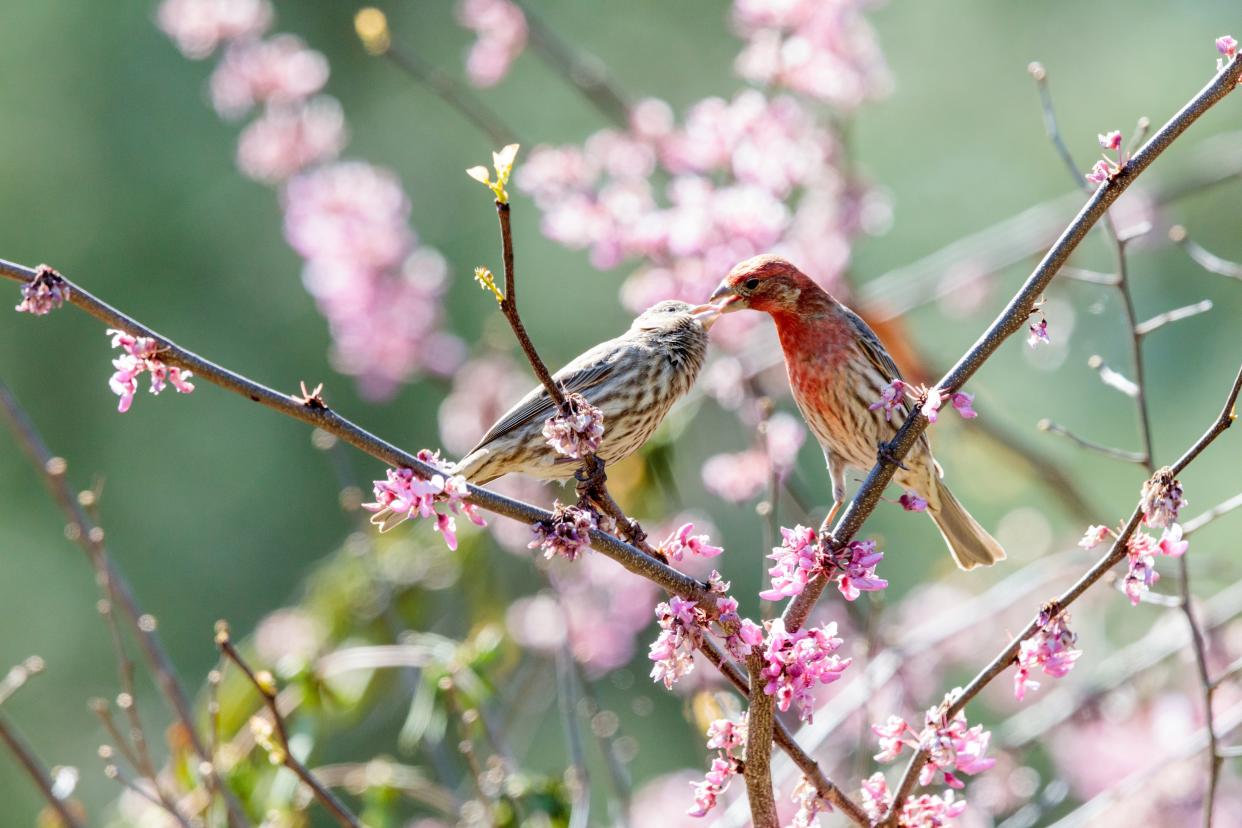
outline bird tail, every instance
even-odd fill
[[[1003,548],[966,510],[943,483],[937,479],[939,507],[927,510],[944,538],[957,565],[965,571],[980,566],[987,566],[1006,558]]]

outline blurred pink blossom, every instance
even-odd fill
[[[519,369],[513,361],[502,353],[491,352],[470,359],[452,373],[452,388],[439,407],[439,430],[442,443],[447,450],[458,456],[463,455],[471,449],[492,424],[496,422],[529,387],[528,372]]]
[[[329,68],[326,58],[319,52],[309,49],[300,38],[289,34],[279,34],[265,41],[249,40],[229,45],[211,77],[210,88],[213,105],[221,116],[232,119],[243,115],[255,105],[267,103],[285,105],[301,102],[319,91],[328,80]]]
[[[261,35],[272,22],[273,10],[269,0],[164,0],[157,10],[156,17],[159,28],[171,37],[184,55],[192,59],[200,59],[209,56],[221,42]]]
[[[701,477],[706,490],[725,500],[735,503],[745,502],[759,494],[769,482],[769,476],[767,456],[762,452],[755,449],[737,453],[712,455],[703,463]]]
[[[284,181],[307,167],[336,158],[346,145],[346,130],[344,116],[339,103],[331,96],[321,96],[307,102],[284,106],[269,106],[262,115],[244,128],[238,138],[237,163],[242,173],[261,183],[274,184]]]
[[[466,71],[471,83],[478,87],[490,87],[502,80],[508,72],[511,64],[525,49],[528,31],[525,16],[520,8],[509,0],[459,0],[456,10],[459,23],[477,34],[477,39],[468,52],[466,59]]]
[[[112,361],[116,369],[109,382],[111,390],[120,397],[118,411],[124,414],[131,406],[138,387],[138,379],[144,372],[149,373],[150,393],[157,396],[170,382],[178,393],[191,393],[195,386],[188,380],[193,376],[190,371],[174,366],[169,366],[159,359],[160,350],[154,339],[147,337],[137,337],[116,329],[108,329],[106,333],[112,336],[112,348],[122,348],[125,353]]]
[[[927,501],[912,491],[906,491],[899,497],[898,502],[906,511],[921,512],[926,510],[928,505]]]

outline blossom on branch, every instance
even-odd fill
[[[947,393],[934,388],[925,390],[925,398],[921,408],[921,413],[928,418],[929,423],[934,423],[938,420],[939,411],[944,401],[950,401],[954,409],[964,419],[972,419],[978,416],[973,407],[974,394],[959,392]]]
[[[195,386],[188,380],[193,376],[190,371],[174,366],[169,366],[159,359],[160,350],[155,340],[149,337],[136,337],[117,329],[108,329],[106,333],[112,336],[112,348],[122,348],[126,353],[112,361],[116,370],[109,382],[111,390],[120,397],[117,411],[124,413],[131,407],[138,385],[138,376],[147,371],[150,375],[150,393],[157,396],[170,382],[179,393],[191,393]]]
[[[456,550],[457,544],[455,514],[462,513],[474,524],[484,527],[485,523],[476,506],[464,500],[469,494],[465,477],[452,475],[450,467],[441,460],[438,453],[423,449],[418,452],[417,459],[437,470],[428,478],[420,477],[410,468],[389,468],[385,480],[373,481],[374,502],[362,504],[362,508],[374,513],[369,521],[383,533],[414,517],[435,518],[435,530],[443,535],[450,550]],[[437,511],[436,505],[446,505],[447,511]]]
[[[1031,671],[1038,666],[1045,674],[1057,678],[1063,677],[1071,670],[1082,651],[1074,648],[1078,636],[1068,628],[1068,614],[1063,612],[1050,616],[1046,610],[1039,615],[1039,629],[1031,636],[1021,642],[1017,660],[1017,670],[1014,677],[1014,694],[1017,701],[1023,701],[1027,690],[1039,689],[1040,683],[1030,678]]]
[[[917,734],[901,717],[892,716],[882,725],[872,725],[872,731],[878,737],[881,750],[874,758],[878,761],[887,762],[896,759],[905,747],[928,752],[928,760],[920,770],[919,783],[927,786],[941,773],[946,784],[953,788],[961,788],[965,785],[955,773],[975,774],[988,770],[996,763],[985,755],[991,735],[980,724],[969,728],[964,712],[948,717],[945,712],[962,691],[959,687],[947,694],[942,704],[928,710],[925,716],[925,728]]]
[[[899,497],[898,502],[906,511],[917,512],[926,511],[928,504],[926,500],[912,491],[906,491]]]
[[[1084,549],[1090,549],[1095,547],[1102,543],[1109,537],[1116,537],[1112,529],[1104,525],[1090,525],[1077,545]]]
[[[597,517],[591,510],[574,505],[564,506],[558,500],[554,505],[552,517],[548,520],[535,522],[531,527],[535,538],[528,544],[529,548],[540,548],[548,559],[559,556],[574,561],[590,544],[590,530],[598,527]]]
[[[661,632],[650,648],[649,659],[655,663],[649,676],[655,681],[662,682],[668,690],[682,677],[693,671],[693,655],[702,640],[704,615],[696,606],[696,602],[672,596],[668,602],[662,602],[656,606],[655,611]]]
[[[559,453],[570,458],[580,459],[598,450],[604,431],[603,415],[600,409],[594,406],[578,393],[565,394],[565,404],[559,412],[546,420],[542,432],[549,445]]]
[[[885,555],[878,550],[874,541],[853,541],[838,550],[825,552],[820,549],[818,538],[813,529],[799,525],[791,530],[781,526],[782,546],[774,548],[769,558],[776,564],[768,570],[772,581],[772,588],[758,593],[762,599],[773,601],[799,594],[813,577],[820,575],[837,581],[839,591],[849,601],[855,600],[862,591],[877,591],[887,588],[887,580],[875,576],[875,568]]]
[[[967,804],[965,800],[957,800],[954,791],[950,790],[941,795],[923,794],[909,797],[905,800],[896,821],[898,828],[947,828],[965,811]],[[861,788],[861,802],[863,809],[872,822],[877,824],[884,820],[891,809],[893,797],[882,773],[877,772],[863,782]]]
[[[40,265],[33,280],[21,286],[22,301],[14,308],[18,312],[25,312],[34,315],[44,315],[59,307],[70,297],[71,289],[56,270],[47,265]]]
[[[676,530],[664,541],[658,547],[670,560],[680,562],[687,552],[696,557],[709,558],[722,554],[724,548],[710,544],[710,537],[705,534],[690,536],[694,528],[694,523],[686,523]]]
[[[1126,152],[1123,146],[1123,138],[1120,131],[1115,130],[1107,133],[1098,135],[1099,144],[1103,149],[1115,151],[1117,155],[1115,160],[1107,156],[1096,162],[1091,171],[1086,176],[1087,181],[1093,184],[1099,185],[1107,182],[1127,164]]]
[[[1041,318],[1038,323],[1034,323],[1028,326],[1030,332],[1028,338],[1028,344],[1031,348],[1035,348],[1040,344],[1050,344],[1050,339],[1048,335],[1048,324],[1046,318]]]
[[[1180,481],[1176,480],[1172,469],[1166,466],[1158,471],[1144,483],[1141,492],[1140,505],[1146,525],[1153,528],[1161,528],[1176,524],[1180,509],[1187,504]]]
[[[816,787],[810,780],[803,776],[795,787],[791,798],[799,806],[789,828],[818,828],[819,824],[817,817],[819,813],[830,813],[833,809],[829,801],[821,795]]]
[[[707,732],[707,748],[717,750],[717,754],[713,759],[711,768],[703,781],[693,783],[695,806],[686,812],[693,817],[703,817],[714,808],[720,795],[725,791],[733,778],[741,770],[741,759],[733,752],[744,748],[747,736],[747,723],[726,719],[715,719],[709,726]]]
[[[894,379],[882,389],[880,399],[868,406],[870,410],[876,410],[883,409],[886,421],[890,421],[893,410],[900,410],[904,415],[907,385],[901,379]]]
[[[717,623],[722,631],[719,635],[723,638],[726,650],[735,658],[742,659],[751,654],[754,649],[762,644],[764,639],[764,632],[762,627],[750,619],[741,617],[737,611],[739,602],[729,596],[717,599],[718,618]],[[728,632],[731,628],[736,632]]]
[[[813,690],[817,684],[829,684],[839,679],[852,660],[834,654],[844,641],[836,636],[837,624],[829,623],[818,628],[804,628],[792,633],[787,632],[782,619],[777,617],[770,624],[764,651],[765,666],[761,674],[766,678],[765,694],[774,696],[778,707],[783,713],[796,703],[802,720],[809,723],[813,717]]]
[[[1135,530],[1128,539],[1126,548],[1128,569],[1121,586],[1133,606],[1137,606],[1141,601],[1143,596],[1161,578],[1155,568],[1155,556],[1178,557],[1184,555],[1190,543],[1182,538],[1182,527],[1175,523],[1163,530],[1161,537],[1157,539],[1141,531]]]

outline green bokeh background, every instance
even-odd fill
[[[286,390],[323,379],[336,409],[408,449],[435,444],[440,385],[417,382],[384,406],[368,404],[328,365],[326,326],[299,281],[299,261],[282,240],[274,192],[240,176],[232,163],[237,127],[218,119],[204,98],[210,63],[186,61],[152,24],[153,4],[10,0],[0,12],[0,256],[28,264],[48,261],[106,300],[219,363]],[[1159,124],[1201,86],[1213,69],[1213,38],[1238,25],[1230,2],[1005,4],[975,0],[954,5],[894,1],[872,15],[896,83],[892,96],[859,111],[852,142],[860,166],[893,199],[894,222],[887,234],[858,243],[853,270],[862,282],[1069,189],[1068,177],[1047,144],[1027,63],[1038,58],[1049,71],[1067,141],[1084,169],[1096,151],[1095,133],[1131,125],[1143,114]],[[191,686],[215,661],[211,624],[224,615],[241,631],[293,597],[314,562],[338,546],[353,522],[337,508],[338,483],[304,427],[201,383],[193,397],[142,395],[122,418],[107,387],[111,356],[101,326],[76,311],[40,318],[0,313],[0,371],[82,487],[104,476],[103,519],[110,545]],[[47,675],[5,707],[48,762],[81,765],[85,800],[95,808],[114,792],[92,755],[102,736],[84,700],[115,693],[115,674],[88,566],[61,534],[62,520],[8,434],[0,433],[0,669],[36,652],[48,661]],[[498,265],[495,219],[482,192],[461,173],[493,148],[452,111],[386,62],[366,57],[352,34],[353,3],[282,2],[276,29],[298,33],[332,62],[328,91],[343,100],[353,136],[347,155],[394,167],[412,195],[414,227],[452,263],[452,329],[471,341],[494,319],[493,306],[469,278],[474,264]],[[1087,455],[1033,429],[1046,416],[1109,443],[1136,447],[1131,403],[1098,382],[1085,361],[1096,352],[1127,371],[1127,348],[1116,297],[1105,289],[1074,286],[1053,291],[1077,311],[1068,357],[1053,371],[1035,370],[1019,339],[1007,344],[972,383],[979,408],[1067,466],[1108,522],[1130,510],[1142,474]],[[1147,352],[1158,460],[1169,462],[1210,420],[1242,354],[1237,332],[1242,286],[1198,270],[1175,248],[1133,255],[1134,291],[1140,317],[1209,297],[1213,312],[1152,336]],[[720,2],[560,2],[535,4],[565,38],[602,58],[625,89],[666,98],[676,108],[741,87],[729,66],[739,47]],[[584,257],[540,237],[534,207],[518,196],[514,209],[524,317],[550,363],[562,362],[626,320],[615,296],[626,271],[594,273]],[[1043,511],[1059,543],[1080,531],[1045,492],[1000,466],[953,421],[938,432],[939,453],[962,500],[990,527],[1019,506]],[[577,141],[604,125],[598,115],[530,53],[499,88],[482,93],[529,144]],[[740,510],[714,508],[698,482],[697,466],[708,453],[742,447],[750,436],[714,408],[702,414],[720,427],[692,429],[677,450],[686,504],[711,510],[734,556],[759,548],[760,525]],[[963,581],[948,569],[929,527],[883,509],[871,525],[886,537],[895,595],[930,576],[975,590],[992,576]],[[449,2],[383,3],[399,39],[455,73],[469,37],[454,24]],[[910,316],[911,335],[936,364],[947,365],[972,342],[1029,268],[1009,269],[980,313],[950,321],[933,305]],[[1210,249],[1241,259],[1239,187],[1227,184],[1176,204],[1171,214]],[[1184,477],[1194,507],[1205,507],[1239,489],[1237,439],[1229,438]],[[1152,179],[1175,182],[1203,141],[1238,128],[1241,102],[1230,99],[1207,116],[1152,169]],[[8,757],[0,758],[0,801],[5,824],[29,824],[39,802]],[[1228,527],[1213,527],[1201,536],[1213,579],[1233,581],[1237,571]],[[673,750],[640,752],[635,778],[702,760],[699,746],[689,741]],[[624,723],[642,745],[680,715],[674,704],[668,716]],[[1095,235],[1078,258],[1083,266],[1109,267],[1109,248]],[[805,450],[801,475],[823,491],[827,483],[815,451]],[[734,578],[752,597],[758,563]],[[516,593],[537,582],[514,565]],[[379,475],[379,465],[358,456],[360,473]],[[146,710],[155,722],[159,705],[148,691]]]

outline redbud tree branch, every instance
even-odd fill
[[[0,709],[0,740],[14,757],[34,783],[47,803],[58,815],[65,828],[84,828],[84,824],[54,791],[50,776],[30,747],[9,721],[6,715]]]

